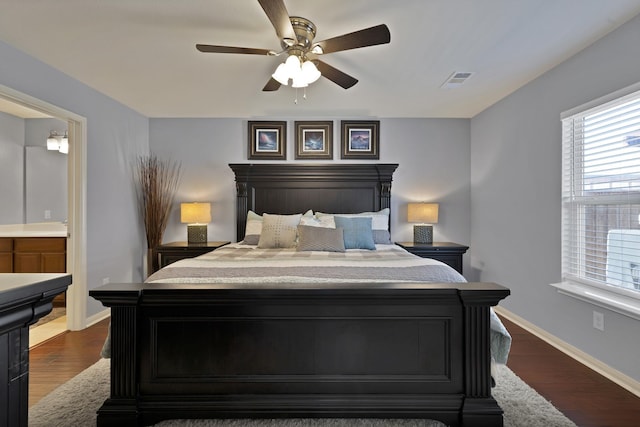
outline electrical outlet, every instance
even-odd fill
[[[45,210],[44,213],[44,219],[51,219],[51,210]]]
[[[603,313],[597,312],[598,311],[593,311],[593,327],[601,331],[604,331],[604,318]]]
[[[102,284],[105,285],[109,283],[110,283],[110,278],[108,277],[106,277],[102,279]]]

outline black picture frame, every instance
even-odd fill
[[[343,120],[341,123],[341,159],[379,159],[379,135],[380,121],[349,121]]]
[[[286,160],[286,135],[287,121],[248,121],[248,160]]]
[[[300,160],[329,160],[333,159],[333,121],[295,121],[296,142],[295,159]]]

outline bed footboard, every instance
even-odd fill
[[[98,412],[98,426],[149,425],[165,419],[186,418],[274,418],[297,417],[428,418],[442,421],[450,425],[502,426],[502,411],[491,395],[489,332],[489,308],[510,294],[508,289],[492,283],[461,283],[457,284],[356,284],[316,285],[312,288],[293,285],[253,288],[237,285],[112,284],[90,291],[90,295],[112,309],[111,338],[111,394]]]

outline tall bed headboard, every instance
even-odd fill
[[[321,212],[342,213],[354,213],[379,210],[390,207],[391,184],[393,174],[399,164],[270,164],[229,164],[230,168],[234,171],[237,191],[237,240],[241,241],[244,237],[247,214],[249,209],[259,214],[267,213],[290,214],[302,213],[310,209]]]

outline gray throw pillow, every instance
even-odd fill
[[[318,251],[341,252],[345,252],[343,229],[339,228],[330,228],[302,225],[298,225],[298,232],[299,240],[298,242],[297,251]]]

